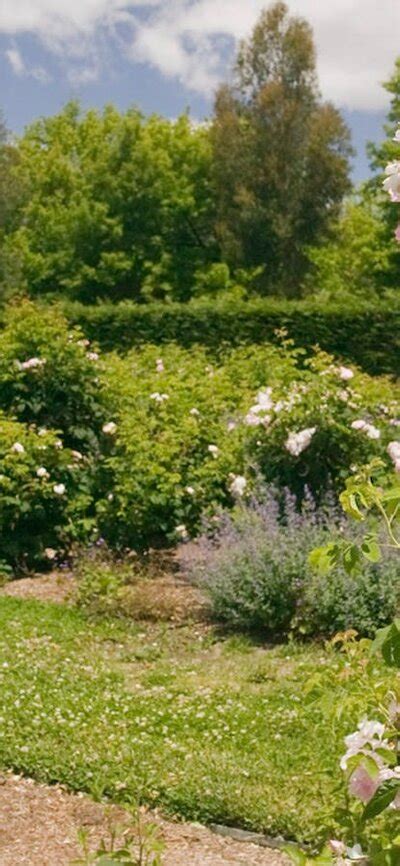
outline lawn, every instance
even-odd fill
[[[357,717],[343,701],[343,694],[357,696],[360,686],[357,672],[338,651],[316,644],[267,647],[243,637],[224,636],[201,624],[173,628],[162,624],[126,624],[115,621],[89,622],[79,610],[55,604],[2,597],[0,601],[0,766],[10,767],[44,781],[65,783],[69,788],[127,803],[140,799],[192,820],[223,822],[307,841],[317,841],[323,824],[334,832],[334,811],[343,801],[338,763],[345,734],[353,730],[364,711],[360,706]],[[318,685],[324,701],[316,703],[308,692],[311,677]],[[336,709],[343,703],[340,719]]]

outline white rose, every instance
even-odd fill
[[[230,490],[233,495],[242,496],[244,493],[247,486],[247,481],[245,477],[240,475],[236,475],[238,476],[234,476],[233,480],[230,486]]]
[[[62,483],[58,483],[53,486],[53,491],[58,495],[64,495],[66,491],[66,488],[64,484]]]
[[[39,467],[36,472],[36,475],[40,478],[48,478],[49,476],[49,474],[46,468],[44,467]]]
[[[349,368],[344,366],[340,366],[339,369],[339,376],[343,381],[347,381],[353,378],[354,376],[354,371]]]
[[[113,435],[115,434],[117,430],[117,426],[115,422],[111,421],[106,423],[105,423],[102,428],[103,432],[108,435]]]
[[[14,443],[11,449],[12,452],[15,453],[22,454],[25,452],[25,448],[24,447],[21,443],[17,442],[15,443]]]
[[[219,453],[219,447],[213,444],[209,444],[207,449],[208,451],[214,458],[215,459],[217,458]]]
[[[316,431],[315,427],[311,428],[307,428],[296,433],[290,433],[286,441],[285,446],[286,450],[293,456],[297,457],[308,447]]]

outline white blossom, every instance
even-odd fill
[[[47,431],[48,432],[46,428],[40,428],[38,431],[38,436],[42,437],[47,435]]]
[[[46,468],[42,466],[37,469],[36,474],[39,478],[48,478],[49,476],[49,474]]]
[[[351,428],[355,430],[359,430],[365,433],[367,437],[373,440],[376,440],[380,438],[381,434],[378,428],[377,428],[372,424],[368,422],[363,419],[357,419],[351,423]]]
[[[237,426],[236,422],[231,420],[231,421],[228,422],[227,426],[227,430],[228,432],[232,432]]]
[[[46,359],[41,359],[37,357],[33,357],[23,362],[18,365],[21,370],[27,370],[42,367],[46,364]]]
[[[272,409],[274,404],[273,403],[271,395],[272,395],[272,388],[268,387],[259,391],[257,397],[257,404],[260,408],[260,411],[267,411]]]
[[[188,493],[190,495],[194,495],[195,493],[195,489],[191,486],[190,485],[185,488],[186,493]]]
[[[160,358],[156,360],[156,370],[159,374],[160,373],[164,372],[164,364],[162,359]]]
[[[113,435],[115,434],[117,430],[117,426],[115,422],[112,421],[105,423],[102,428],[102,430],[105,434],[109,435]]]
[[[400,125],[398,129],[397,129],[393,138],[393,141],[400,143]]]
[[[389,195],[392,202],[400,202],[400,161],[393,161],[386,166],[385,171],[386,177],[382,184],[384,189]]]
[[[317,428],[313,427],[314,428],[307,428],[301,431],[294,433],[290,433],[286,441],[285,446],[286,450],[293,456],[297,457],[308,447],[315,433]]]
[[[181,525],[176,526],[175,531],[182,539],[186,539],[188,538],[188,534],[187,527],[183,524],[179,524]]]
[[[46,558],[50,560],[51,561],[55,559],[57,555],[57,551],[53,548],[47,547],[44,551]]]
[[[168,394],[164,394],[157,392],[155,392],[150,395],[150,399],[155,401],[157,403],[162,403],[168,400],[169,399],[169,395]]]
[[[231,482],[230,486],[230,490],[233,495],[242,496],[244,493],[247,486],[247,481],[245,477],[240,475],[233,476],[232,484]]]
[[[66,486],[62,483],[58,483],[53,486],[53,491],[58,495],[64,495],[66,491]]]
[[[260,416],[251,411],[249,411],[245,417],[245,421],[246,425],[254,427],[260,426],[262,424],[262,420]]]
[[[387,448],[387,452],[392,460],[394,464],[395,470],[396,472],[400,472],[400,441],[391,441]]]
[[[15,443],[14,443],[11,449],[12,452],[15,453],[21,454],[25,452],[25,448],[24,447],[21,443],[17,442]]]
[[[358,754],[364,750],[366,746],[373,750],[382,746],[382,742],[385,731],[385,726],[380,722],[372,720],[363,720],[358,726],[357,730],[345,738],[345,743],[347,750],[341,759],[340,764],[342,770],[346,770],[348,760],[352,757]]]
[[[209,453],[211,453],[214,458],[217,458],[219,453],[219,447],[214,444],[210,444],[207,449]]]
[[[339,376],[343,381],[347,381],[352,379],[354,377],[354,373],[352,369],[344,366],[340,366],[338,371],[339,375]]]
[[[194,407],[190,410],[189,414],[194,417],[196,417],[200,416],[200,411],[196,408]]]
[[[371,424],[368,424],[366,428],[364,428],[365,431],[369,439],[376,440],[380,438],[381,434],[378,428]]]
[[[72,450],[71,453],[74,459],[78,461],[82,460],[83,458],[83,457],[82,453],[76,450]]]
[[[88,360],[92,361],[96,361],[99,360],[99,354],[95,352],[88,352],[86,356]]]

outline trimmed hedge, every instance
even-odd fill
[[[128,302],[90,306],[74,303],[63,304],[63,310],[71,323],[79,325],[88,337],[96,341],[103,349],[124,351],[141,343],[155,343],[176,342],[185,347],[200,343],[216,353],[224,347],[277,341],[277,330],[285,329],[296,345],[308,348],[316,344],[325,350],[357,364],[371,374],[400,374],[400,304],[360,305],[348,308],[333,306],[325,307],[307,302],[293,302],[265,299],[238,301],[229,299],[224,302],[209,302],[140,305]]]

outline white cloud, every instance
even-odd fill
[[[81,73],[92,77],[99,61],[99,42],[110,34],[123,39],[124,49],[132,61],[150,64],[168,77],[174,77],[193,90],[209,95],[221,76],[225,55],[221,48],[226,40],[236,41],[249,33],[261,9],[268,4],[267,0],[149,0],[11,0],[0,0],[0,31],[14,37],[24,33],[34,34],[52,51],[64,57],[81,58],[84,63]],[[291,12],[304,15],[314,27],[318,51],[320,80],[324,95],[343,106],[353,109],[379,109],[385,105],[386,97],[381,85],[391,72],[395,59],[399,52],[400,0],[385,0],[384,4],[373,0],[287,0]],[[6,56],[18,75],[18,52],[13,47]]]
[[[18,48],[15,46],[5,51],[5,55],[15,75],[19,77],[32,77],[42,83],[47,83],[50,79],[50,77],[46,70],[37,66],[29,68],[26,64],[24,59]]]
[[[6,50],[5,54],[14,73],[19,77],[23,76],[25,73],[25,65],[22,56],[17,48],[11,48]]]

